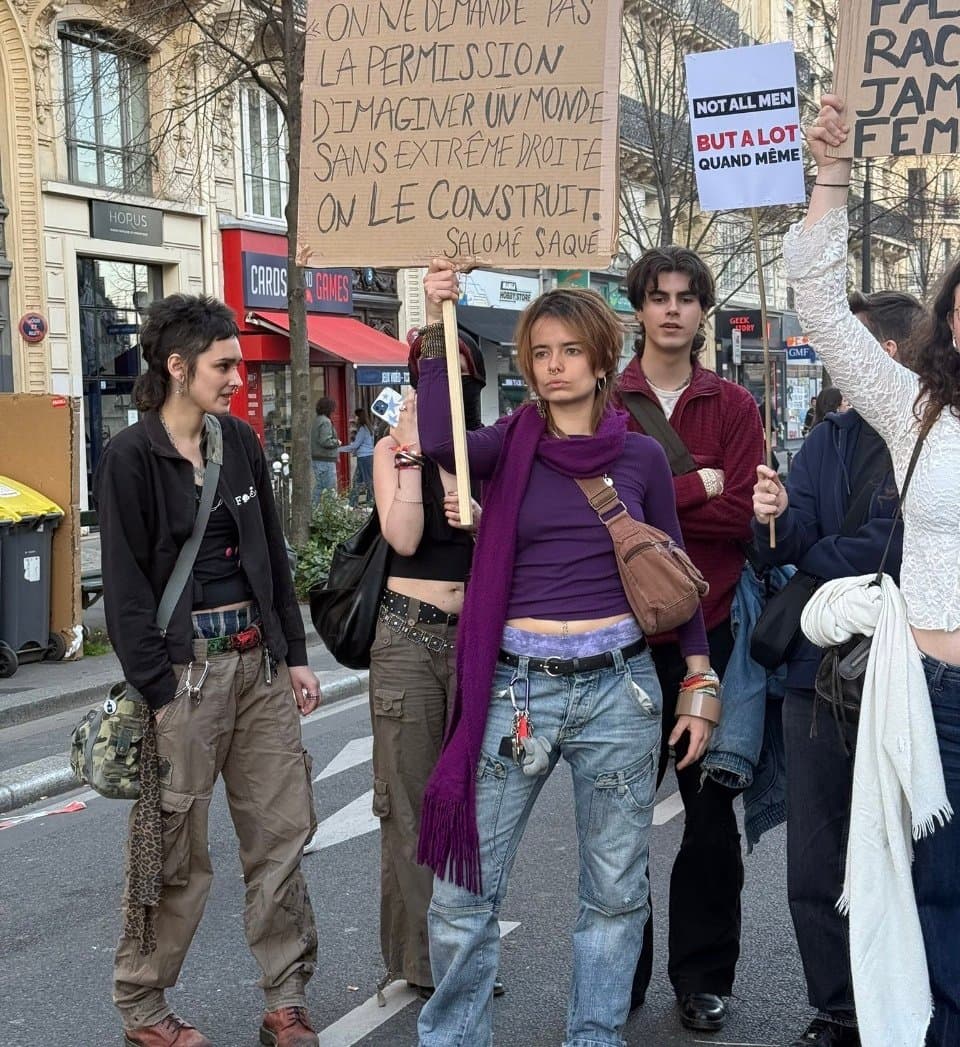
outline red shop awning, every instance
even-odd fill
[[[353,364],[394,365],[406,367],[409,353],[407,344],[374,329],[353,318],[329,315],[307,314],[307,334],[311,346]],[[247,315],[247,321],[278,333],[289,335],[289,320],[287,312],[275,311],[255,311]]]

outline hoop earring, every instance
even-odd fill
[[[605,388],[607,384],[607,375],[601,375],[596,381],[596,390],[598,393],[602,392]]]

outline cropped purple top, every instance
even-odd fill
[[[623,590],[609,533],[572,478],[560,474],[536,458],[520,509],[508,619],[527,617],[554,620],[586,620],[631,613]],[[617,491],[631,515],[666,532],[681,546],[682,538],[677,517],[672,476],[663,450],[653,438],[628,432],[623,454],[609,472]],[[450,472],[455,468],[444,360],[423,359],[418,386],[418,422],[422,451]],[[499,423],[466,433],[471,479],[481,481],[493,475],[502,444],[503,426]],[[710,653],[700,612],[677,632],[683,655]]]

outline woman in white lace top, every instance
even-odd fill
[[[852,162],[827,156],[827,147],[840,145],[849,133],[842,100],[828,94],[808,138],[818,169],[806,221],[789,230],[783,252],[804,329],[847,399],[887,442],[897,477],[901,486],[921,425],[932,423],[904,504],[904,541],[901,583],[915,640],[923,657],[949,798],[955,811],[960,811],[960,351],[960,263],[947,272],[930,308],[930,320],[916,337],[914,371],[895,362],[849,310],[847,302],[847,204]],[[960,818],[915,844],[914,881],[934,999],[934,1014],[926,1047],[960,1046]]]

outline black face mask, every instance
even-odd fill
[[[481,418],[481,394],[485,383],[478,378],[464,375],[462,379],[465,423],[466,430],[470,431],[480,428],[483,424]]]

